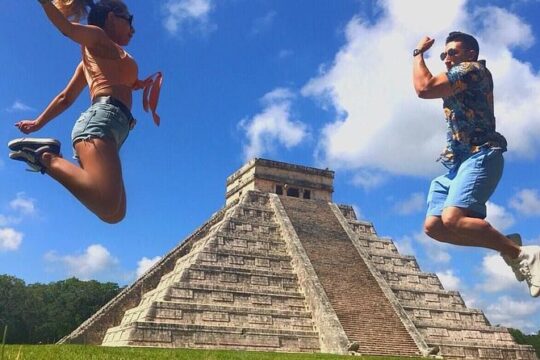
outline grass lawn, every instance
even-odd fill
[[[160,359],[167,360],[171,359],[184,360],[335,360],[352,359],[356,357],[321,354],[301,354],[258,352],[228,351],[177,349],[135,348],[118,348],[94,346],[70,345],[5,345],[3,356],[0,348],[0,360],[27,360],[31,359],[42,360],[99,360],[103,359],[110,360],[122,360],[132,359],[149,360]],[[412,360],[421,358],[375,357],[359,357],[359,359],[368,360],[394,360],[405,359]]]

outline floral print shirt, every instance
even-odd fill
[[[481,146],[486,145],[506,149],[506,141],[504,137],[495,131],[495,122],[493,98],[493,82],[491,74],[487,68],[484,60],[469,62],[463,62],[452,67],[447,73],[448,79],[453,90],[453,95],[443,98],[443,105],[447,126],[447,145],[440,159],[445,166],[451,167],[465,160],[472,154],[479,151]]]

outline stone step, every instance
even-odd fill
[[[215,267],[195,264],[190,267],[189,272],[189,282],[205,283],[235,284],[247,289],[256,288],[273,289],[271,290],[279,289],[296,291],[298,288],[298,281],[296,275],[290,273],[279,273],[259,270],[253,271],[243,271],[237,268]]]
[[[325,202],[310,201],[287,197],[282,197],[280,200],[329,300],[349,340],[356,341],[363,346],[358,351],[368,354],[416,355],[419,350],[403,323],[376,280],[329,205]]]
[[[282,256],[288,256],[286,245],[279,237],[265,239],[256,237],[236,236],[233,234],[220,232],[215,238],[215,246],[219,246],[220,249],[232,249],[241,250],[249,252],[254,251],[258,252],[265,251],[273,255]]]
[[[376,236],[376,232],[372,223],[363,221],[355,220],[357,221],[351,220],[353,221],[349,220],[348,223],[351,228],[356,234],[365,236],[369,237],[370,236]]]
[[[513,359],[530,360],[537,360],[533,347],[521,345],[502,345],[499,343],[487,343],[481,345],[475,342],[459,342],[448,342],[443,342],[430,344],[430,346],[438,346],[445,360],[460,360],[464,359],[507,360]]]
[[[383,276],[387,282],[391,286],[405,286],[416,289],[421,291],[444,290],[438,278],[435,274],[421,273],[412,273],[409,271],[388,271],[385,269],[380,271]]]
[[[179,283],[171,287],[163,299],[172,302],[198,302],[202,304],[226,304],[243,307],[266,308],[272,308],[282,310],[305,311],[306,307],[304,296],[298,292],[282,291],[265,291],[257,289],[250,289],[251,291],[237,287],[212,284]]]
[[[467,315],[484,315],[483,311],[479,310],[480,309],[464,308],[447,307],[439,306],[425,306],[417,304],[406,304],[402,305],[405,310],[409,312],[418,310],[419,311],[438,312],[451,313],[455,313]]]
[[[410,306],[435,307],[454,308],[459,309],[466,308],[465,304],[459,293],[455,291],[439,290],[429,289],[431,290],[419,290],[414,288],[394,285],[391,288],[402,306]]]
[[[279,229],[279,225],[274,221],[254,221],[254,219],[247,218],[241,217],[235,217],[233,216],[229,218],[228,229],[234,229],[246,231],[257,231],[258,228],[264,228],[262,232],[269,232],[274,231],[275,233]]]
[[[137,322],[130,324],[109,329],[103,342],[103,346],[143,346],[175,348],[187,347],[192,348],[217,348],[238,350],[296,352],[316,352],[320,351],[319,337],[315,331],[291,331],[256,328],[235,328],[223,326],[180,324],[166,324],[154,322]]]
[[[314,331],[310,312],[306,311],[297,311],[270,309],[259,309],[251,307],[241,307],[192,303],[181,303],[165,301],[157,301],[145,308],[138,307],[125,312],[123,323],[125,324],[136,321],[155,322],[171,324],[209,324],[221,326],[249,328],[261,328],[279,330],[287,330],[294,331],[298,330],[307,331]]]
[[[421,321],[433,321],[436,323],[441,323],[450,326],[457,325],[459,326],[460,324],[464,326],[476,324],[479,325],[487,325],[489,324],[484,314],[480,311],[476,313],[461,311],[454,311],[426,310],[415,309],[408,312],[409,316],[413,321],[423,322]]]
[[[224,247],[216,242],[210,246],[205,249],[204,253],[213,254],[220,256],[239,256],[271,260],[278,261],[290,262],[292,257],[288,254],[279,253],[275,253],[271,251],[266,250],[262,250],[254,251],[255,250],[248,251],[244,248],[232,248]]]
[[[290,256],[278,255],[273,255],[269,254],[256,256],[248,252],[226,249],[221,249],[217,248],[202,252],[196,263],[200,264],[216,266],[223,266],[240,267],[244,269],[250,269],[254,271],[259,270],[266,270],[275,272],[279,272],[283,271],[288,272],[292,271],[291,260]]]
[[[443,320],[435,319],[420,318],[418,319],[413,319],[413,323],[420,329],[424,329],[428,328],[433,329],[443,329],[451,331],[468,331],[475,336],[479,333],[501,333],[509,336],[508,339],[511,339],[510,335],[505,327],[492,326],[487,323],[483,322],[479,323],[475,322],[471,323],[461,322],[448,322]]]
[[[377,255],[369,256],[372,263],[376,268],[381,270],[394,272],[403,271],[422,273],[414,257],[402,256],[396,256],[392,254],[381,255]]]
[[[222,227],[216,234],[216,238],[233,239],[241,239],[245,241],[251,242],[272,243],[278,243],[283,244],[279,233],[265,233],[253,234],[252,232],[242,231],[237,231],[229,229],[230,228]]]

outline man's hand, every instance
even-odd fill
[[[20,131],[26,134],[28,134],[36,131],[40,129],[41,129],[42,126],[38,121],[34,120],[24,120],[17,122],[15,125]]]
[[[416,47],[421,53],[423,53],[430,49],[433,44],[435,40],[426,36],[419,41],[419,42]]]

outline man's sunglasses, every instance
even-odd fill
[[[127,21],[128,21],[129,25],[132,26],[134,16],[132,15],[116,14],[114,14],[116,17],[121,18]]]
[[[447,56],[451,56],[450,57],[454,56],[458,54],[458,50],[457,50],[454,48],[449,48],[447,52],[443,52],[440,54],[440,58],[443,62]]]

